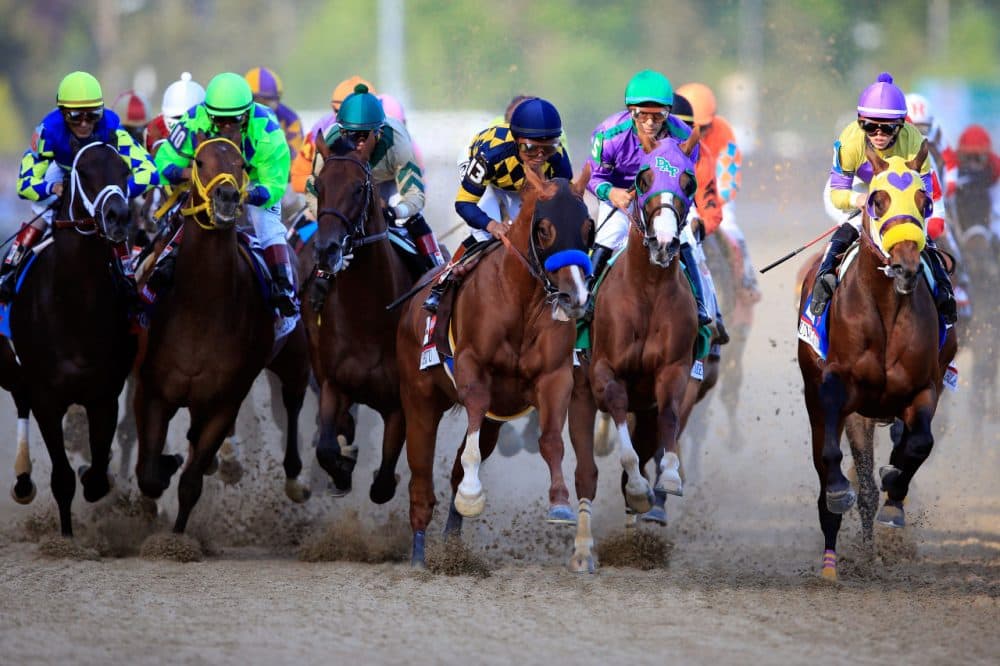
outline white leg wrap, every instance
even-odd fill
[[[17,450],[14,467],[15,469],[15,475],[30,474],[32,470],[29,447],[29,424],[28,419],[23,419],[19,418],[17,421]]]
[[[485,495],[478,474],[482,459],[479,444],[480,433],[478,430],[467,434],[464,450],[461,459],[464,473],[463,478],[458,487],[454,502],[456,510],[465,517],[474,517],[480,515],[485,507]]]

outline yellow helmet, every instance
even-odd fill
[[[104,104],[101,86],[95,77],[87,72],[75,71],[65,76],[60,83],[57,92],[57,106],[65,108],[89,108],[100,107]]]

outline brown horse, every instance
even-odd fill
[[[316,146],[325,163],[315,181],[318,203],[318,229],[314,237],[316,265],[312,288],[303,313],[310,324],[313,368],[320,386],[320,434],[316,452],[319,463],[332,477],[336,490],[345,495],[352,488],[351,476],[358,456],[354,442],[354,422],[349,410],[356,403],[366,404],[379,412],[384,422],[382,462],[370,488],[370,499],[382,504],[393,498],[398,480],[395,470],[405,437],[405,422],[401,402],[395,351],[399,310],[386,310],[386,306],[413,284],[413,278],[390,242],[380,199],[373,185],[369,160],[374,144],[359,149],[341,140],[331,147],[319,140]]]
[[[246,184],[245,163],[239,147],[226,138],[207,139],[199,132],[193,165],[191,201],[184,213],[184,239],[177,251],[174,285],[160,297],[151,317],[145,353],[139,364],[135,408],[139,439],[137,474],[141,491],[152,498],[160,497],[183,458],[162,455],[169,421],[180,407],[188,407],[192,421],[188,434],[192,457],[181,475],[178,488],[179,508],[174,530],[183,533],[192,510],[201,494],[204,474],[211,469],[223,438],[230,432],[241,404],[257,375],[267,364],[274,342],[274,311],[261,292],[252,266],[238,247],[236,226],[242,219]],[[296,479],[302,467],[297,448],[297,421],[305,390],[306,375],[303,332],[299,326],[281,354],[290,354],[284,394],[289,421],[285,456],[286,494],[297,502],[309,496]],[[297,344],[299,362],[294,358]]]
[[[825,542],[823,577],[836,580],[836,540],[843,514],[855,503],[856,494],[841,470],[840,436],[846,426],[861,486],[860,510],[866,541],[870,541],[878,494],[872,475],[872,431],[876,421],[900,419],[902,428],[897,431],[889,465],[880,468],[881,486],[888,496],[877,518],[879,523],[898,528],[905,524],[903,505],[911,479],[930,452],[934,442],[931,426],[946,369],[957,347],[954,329],[949,329],[940,350],[938,316],[930,289],[922,276],[919,245],[912,234],[920,234],[929,195],[914,185],[920,181],[917,174],[927,155],[927,143],[909,163],[894,157],[886,161],[869,148],[866,156],[873,167],[872,192],[863,219],[859,251],[828,306],[829,348],[825,362],[807,341],[799,341],[798,359],[805,386],[804,394],[812,431],[813,462],[820,481],[818,511]],[[815,264],[802,288],[799,312],[804,312],[815,274]],[[902,237],[885,250],[879,238]]]
[[[423,566],[425,533],[435,503],[433,472],[436,434],[443,412],[456,403],[464,405],[468,420],[467,432],[452,471],[453,510],[449,518],[449,531],[460,531],[461,516],[474,517],[484,511],[485,497],[479,477],[479,466],[494,450],[503,418],[533,405],[539,412],[542,431],[538,446],[550,470],[550,519],[562,523],[572,512],[562,471],[563,443],[561,436],[572,390],[572,349],[575,338],[574,319],[583,313],[587,297],[583,274],[591,269],[585,253],[591,244],[594,227],[581,197],[590,171],[586,170],[573,184],[561,178],[545,183],[529,169],[520,212],[505,237],[504,247],[485,254],[456,294],[450,324],[454,345],[453,381],[442,364],[420,369],[424,336],[430,318],[420,305],[427,294],[427,287],[404,306],[397,342],[402,397],[406,418],[407,457],[411,472],[410,493],[410,520],[413,533],[412,565]],[[578,571],[593,571],[590,507],[596,491],[597,472],[591,451],[577,450],[576,488],[580,509],[572,568]]]
[[[656,487],[666,493],[681,494],[679,435],[685,401],[689,410],[700,391],[693,389],[686,402],[698,330],[697,315],[692,291],[677,258],[682,228],[694,189],[694,167],[690,155],[699,138],[695,132],[682,144],[668,138],[656,144],[643,140],[649,159],[636,178],[638,212],[633,215],[627,248],[609,270],[595,302],[589,368],[582,365],[576,372],[576,385],[570,410],[570,434],[574,442],[592,443],[596,409],[611,413],[619,435],[623,490],[628,508],[638,514],[651,510],[655,495],[640,470],[660,447],[665,450]],[[635,413],[635,435],[630,433],[626,417],[630,411]]]
[[[59,211],[53,224],[51,248],[37,255],[12,304],[11,321],[12,340],[21,364],[20,389],[14,392],[19,414],[19,440],[23,425],[25,452],[28,407],[34,413],[52,462],[51,487],[59,508],[61,533],[72,536],[71,504],[75,491],[75,479],[65,452],[62,419],[70,404],[84,405],[88,416],[91,466],[79,469],[86,501],[94,502],[109,493],[111,485],[108,469],[111,444],[118,416],[118,397],[135,355],[135,338],[129,334],[128,299],[109,269],[112,245],[125,239],[129,218],[126,194],[129,170],[113,145],[93,142],[77,150]],[[25,501],[33,491],[29,466],[18,465],[18,482],[14,490],[15,497]]]

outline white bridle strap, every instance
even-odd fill
[[[87,212],[96,222],[98,218],[97,211],[101,210],[109,198],[117,196],[127,203],[127,198],[122,188],[114,184],[107,185],[99,191],[94,199],[90,200],[83,188],[77,167],[81,156],[86,150],[99,145],[107,145],[95,141],[84,146],[76,153],[71,170],[70,204],[69,213],[71,217],[76,197],[79,196]],[[77,227],[78,232],[85,234],[91,234],[96,233],[97,229],[87,232]]]

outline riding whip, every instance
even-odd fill
[[[842,223],[837,223],[809,242],[802,246],[771,263],[760,270],[761,274],[765,273],[771,269],[783,263],[831,234],[839,228]],[[856,217],[861,213],[861,209],[857,209],[846,219],[848,221]]]

